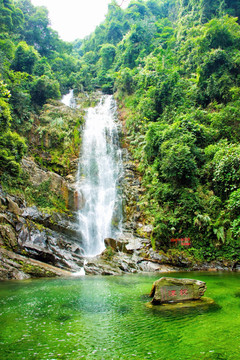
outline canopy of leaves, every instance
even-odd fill
[[[227,249],[229,253],[236,254],[240,241],[240,232],[236,229],[240,223],[238,210],[239,164],[239,143],[240,49],[239,2],[226,0],[200,1],[192,0],[182,1],[152,0],[144,1],[132,1],[127,9],[122,11],[114,0],[110,5],[105,22],[100,25],[93,34],[81,43],[82,58],[80,59],[82,70],[79,79],[85,89],[93,89],[95,85],[103,89],[113,82],[112,90],[123,107],[127,108],[126,125],[132,153],[139,165],[145,190],[140,202],[144,216],[143,221],[154,224],[153,239],[158,248],[169,246],[170,237],[190,236],[194,245],[205,256],[211,258]]]
[[[63,42],[50,27],[47,10],[43,7],[34,7],[29,0],[1,0],[0,5],[0,131],[1,171],[16,173],[19,162],[25,150],[24,141],[16,137],[11,129],[24,129],[25,133],[43,106],[52,98],[56,99],[70,88],[80,91],[93,91],[100,88],[104,93],[113,93],[126,114],[126,131],[132,154],[139,166],[144,190],[139,203],[143,215],[142,221],[154,224],[152,238],[158,248],[168,247],[170,237],[190,237],[195,250],[208,260],[218,256],[239,258],[240,234],[239,202],[240,168],[239,136],[240,96],[240,9],[238,0],[132,0],[124,11],[115,0],[111,2],[104,22],[98,26],[90,36],[70,44]],[[60,145],[60,135],[49,125],[52,141]],[[38,128],[47,131],[42,123]],[[65,127],[61,134],[67,134]]]
[[[0,158],[0,174],[9,173],[13,176],[18,176],[20,167],[19,163],[26,150],[25,140],[13,131],[23,134],[28,133],[34,119],[38,114],[44,104],[51,99],[59,99],[61,95],[60,91],[65,92],[74,86],[74,75],[79,70],[78,59],[71,54],[72,45],[59,39],[58,34],[50,28],[47,9],[43,7],[34,7],[30,0],[0,0],[0,7]]]

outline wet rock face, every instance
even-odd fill
[[[106,247],[110,247],[115,251],[127,252],[126,247],[127,243],[126,241],[122,241],[118,239],[109,238],[105,238],[107,239],[104,239],[104,243]]]
[[[139,220],[141,216],[140,211],[139,204],[138,206],[139,198],[140,194],[142,190],[136,166],[133,161],[127,149],[123,149],[123,156],[124,178],[121,182],[122,188],[123,189],[122,193],[123,201],[124,223],[123,225],[125,230],[130,231],[136,231],[137,229]]]
[[[19,233],[18,240],[19,245],[29,257],[45,262],[64,269],[75,271],[79,271],[83,264],[83,251],[80,245],[80,241],[76,224],[72,218],[64,214],[57,214],[55,213],[51,215],[41,213],[36,208],[26,208],[23,213],[23,223]]]
[[[67,271],[53,266],[49,264],[38,261],[15,253],[2,248],[0,248],[0,280],[8,280],[13,279],[20,280],[27,279],[33,277],[46,277],[65,276],[69,276],[72,274]]]
[[[122,252],[128,254],[132,254],[137,251],[139,251],[143,249],[145,245],[150,245],[149,240],[147,239],[136,237],[129,233],[130,234],[124,234],[118,237],[117,239],[109,238],[104,239],[105,246],[107,247],[111,247],[115,252]]]
[[[163,277],[158,280],[154,282],[150,295],[150,297],[153,297],[152,304],[172,303],[180,302],[188,300],[199,300],[204,294],[207,288],[205,282],[197,280],[191,279],[181,279]]]
[[[84,261],[78,229],[74,215],[70,215],[57,213],[49,214],[43,213],[36,207],[26,207],[26,203],[20,199],[6,194],[0,189],[0,254],[4,249],[10,253],[7,257],[2,255],[0,263],[0,279],[23,279],[30,276],[34,277],[48,275],[48,273],[43,270],[45,263],[60,269],[74,272],[78,272],[82,268]],[[23,257],[24,261],[38,261],[42,263],[41,267],[37,266],[37,270],[31,265],[23,266],[19,267],[17,262],[9,259],[10,255],[13,259],[16,254]]]

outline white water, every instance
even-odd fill
[[[99,254],[104,250],[104,239],[108,237],[114,237],[117,233],[121,231],[122,213],[121,197],[119,193],[118,186],[119,179],[122,173],[122,169],[121,150],[119,146],[118,129],[115,118],[116,110],[116,104],[112,96],[104,95],[96,107],[87,109],[85,128],[83,134],[83,138],[81,155],[79,163],[78,178],[79,208],[79,226],[81,237],[82,246],[85,251],[85,255],[92,256]]]
[[[69,107],[74,108],[76,106],[74,96],[73,90],[70,90],[68,94],[64,95],[61,100],[62,103]]]

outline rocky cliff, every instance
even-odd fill
[[[63,178],[59,175],[48,171],[43,170],[32,161],[28,159],[24,159],[22,163],[22,167],[28,174],[33,187],[38,185],[47,180],[50,181],[50,189],[63,196],[68,211],[64,213],[56,212],[49,213],[40,211],[36,206],[28,206],[27,202],[18,196],[9,195],[0,188],[0,278],[5,279],[9,279],[14,278],[19,279],[29,277],[50,276],[64,274],[59,269],[70,271],[79,271],[83,263],[82,251],[79,240],[77,224],[75,213],[76,205],[76,192],[73,187]],[[46,263],[52,266],[50,271]]]

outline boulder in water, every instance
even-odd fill
[[[175,303],[190,300],[199,300],[203,296],[206,289],[206,283],[202,281],[191,279],[181,279],[173,278],[163,277],[158,280],[154,282],[150,295],[150,297],[153,297],[152,304]]]

